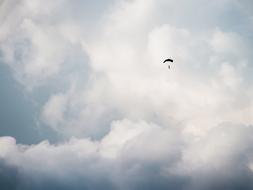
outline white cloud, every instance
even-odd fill
[[[62,123],[62,122],[64,119],[64,112],[66,112],[66,98],[64,95],[60,94],[61,95],[54,95],[47,103],[44,108],[44,111],[43,116],[48,122],[51,126],[57,126]]]
[[[181,189],[184,187],[188,189],[209,189],[214,186],[218,189],[224,189],[227,185],[234,187],[245,181],[244,185],[245,189],[251,189],[252,185],[247,176],[253,176],[250,170],[252,163],[252,126],[236,125],[226,123],[208,131],[204,136],[197,139],[187,135],[183,135],[181,129],[164,128],[151,123],[147,123],[143,121],[135,122],[127,120],[122,120],[112,124],[111,131],[100,141],[93,141],[89,139],[79,139],[73,138],[64,143],[55,145],[45,141],[35,145],[26,146],[15,143],[15,139],[8,137],[3,137],[0,139],[1,151],[0,150],[1,159],[6,161],[7,167],[4,168],[6,173],[13,168],[17,169],[20,180],[13,182],[24,188],[51,188],[60,184],[64,181],[68,182],[66,189],[75,187],[79,189],[86,189],[98,187],[104,183],[110,184],[108,189],[126,189],[130,188],[134,189],[143,188],[147,183],[154,187],[165,188],[172,186],[176,189]],[[227,179],[231,179],[229,185]],[[45,186],[41,184],[44,180]],[[167,181],[165,184],[161,180]],[[151,176],[153,180],[149,181]],[[219,175],[219,179],[215,177]],[[200,182],[199,178],[203,178]],[[49,181],[47,177],[51,178]]]
[[[200,131],[205,127],[198,127],[199,124],[208,128],[216,125],[224,121],[230,121],[250,124],[253,120],[248,117],[252,111],[252,104],[249,98],[253,92],[244,85],[246,70],[251,67],[249,57],[250,47],[244,38],[239,33],[222,31],[222,25],[197,31],[187,25],[183,28],[178,19],[182,17],[180,12],[163,10],[161,6],[175,7],[175,11],[179,8],[174,1],[167,3],[160,1],[124,1],[114,4],[102,18],[103,22],[93,20],[99,29],[92,35],[81,34],[87,29],[85,24],[79,20],[75,22],[72,16],[76,14],[71,10],[65,10],[67,4],[64,0],[51,3],[47,7],[41,6],[42,1],[36,1],[32,3],[27,1],[14,6],[20,15],[17,20],[10,13],[3,25],[5,33],[1,35],[2,51],[6,60],[16,72],[26,86],[40,84],[43,80],[45,85],[51,82],[54,76],[59,76],[70,84],[69,90],[65,90],[59,94],[52,94],[47,103],[43,106],[42,117],[44,121],[57,131],[68,136],[79,134],[89,135],[99,133],[105,135],[111,122],[122,118],[152,120],[156,117],[156,122],[162,122],[165,126],[172,121],[179,122],[185,122],[185,125]],[[225,14],[227,10],[226,5],[233,7],[237,11],[241,10],[235,4],[224,1],[217,4],[217,13]],[[168,56],[176,60],[172,65],[172,70],[167,70],[167,66],[161,64],[162,60]],[[90,68],[86,76],[82,78],[84,69],[79,67],[80,62],[82,66],[89,64]],[[208,14],[208,18],[219,23],[216,17],[209,13],[200,12],[200,14]],[[193,6],[187,8],[183,2],[180,7],[192,12]],[[240,92],[247,91],[245,99],[240,98]],[[4,8],[11,7],[11,3],[4,2]],[[77,80],[84,84],[76,87]],[[74,62],[70,61],[70,56],[74,56]],[[86,59],[77,55],[85,54]],[[161,18],[163,12],[164,17],[169,21]],[[198,27],[194,23],[190,26]],[[210,10],[209,6],[203,8]],[[15,26],[16,30],[10,30]],[[68,13],[64,17],[64,12]],[[246,115],[247,119],[241,115]]]
[[[89,189],[100,180],[108,185],[117,189],[138,189],[138,185],[146,190],[144,183],[157,176],[158,182],[150,182],[151,187],[182,189],[185,184],[188,189],[210,189],[218,175],[223,175],[216,185],[217,189],[239,185],[244,179],[245,189],[252,186],[244,175],[251,176],[252,163],[251,136],[253,105],[251,99],[253,91],[251,85],[252,77],[247,74],[252,67],[251,45],[246,34],[234,28],[231,18],[234,14],[238,16],[245,30],[253,30],[247,24],[251,13],[244,14],[244,4],[237,1],[183,1],[143,0],[106,2],[105,10],[98,13],[91,13],[88,9],[90,2],[83,4],[79,1],[68,2],[64,1],[47,2],[38,0],[31,2],[4,1],[1,6],[0,20],[2,24],[0,35],[1,58],[16,72],[19,81],[29,88],[41,85],[47,86],[59,82],[66,83],[65,88],[51,94],[41,109],[41,120],[57,132],[70,140],[61,144],[53,145],[46,141],[32,146],[17,145],[12,137],[5,137],[0,140],[0,154],[2,159],[28,176],[35,173],[37,177],[54,176],[58,179],[72,179],[71,175],[78,176],[90,185]],[[162,61],[168,57],[174,58],[170,71]],[[89,179],[94,179],[93,184],[88,183]],[[197,179],[203,177],[202,183]],[[74,136],[81,139],[70,138]]]
[[[249,46],[238,32],[225,32],[217,26],[211,29],[196,31],[187,25],[183,28],[178,18],[182,17],[181,12],[169,11],[161,9],[161,5],[178,8],[173,1],[166,3],[162,1],[123,1],[115,4],[102,19],[103,23],[98,22],[99,30],[89,37],[80,33],[86,29],[85,23],[73,22],[73,12],[69,9],[67,16],[63,16],[65,1],[50,4],[47,9],[39,9],[41,2],[37,1],[33,3],[27,3],[15,6],[22,13],[16,24],[18,33],[17,39],[8,40],[15,32],[11,32],[9,36],[3,38],[3,51],[13,53],[3,53],[12,63],[12,67],[22,76],[27,79],[25,83],[29,86],[34,82],[44,80],[46,84],[51,82],[53,76],[61,75],[71,84],[70,89],[60,94],[52,94],[42,111],[42,119],[55,130],[67,136],[82,134],[86,136],[100,136],[106,134],[112,121],[123,118],[150,120],[156,118],[156,122],[162,122],[164,126],[172,122],[185,122],[186,126],[201,133],[205,130],[224,121],[231,121],[245,123],[253,123],[249,116],[252,111],[252,105],[249,98],[253,91],[244,86],[244,74],[250,66],[248,58]],[[225,2],[217,4],[217,13],[225,15],[226,10],[225,5],[236,7],[236,4]],[[176,61],[172,65],[173,70],[167,70],[167,66],[160,63],[169,55]],[[90,65],[87,77],[82,78],[83,72],[77,64]],[[68,51],[75,52],[82,46],[82,50],[76,54],[85,54],[89,57],[89,61],[79,57]],[[243,101],[240,97],[240,92],[247,90],[247,97]],[[216,21],[215,13],[207,15],[209,19]],[[192,10],[193,6],[187,7],[182,3],[181,9]],[[70,55],[76,57],[75,62],[69,62]],[[84,84],[74,88],[77,80]],[[168,21],[161,19],[161,10]],[[18,52],[21,58],[18,62],[15,57]],[[19,46],[20,40],[29,44]],[[74,71],[68,69],[70,64],[73,64]],[[70,75],[79,75],[79,77],[67,77]],[[56,20],[47,19],[52,15]],[[14,20],[11,15],[7,18]],[[190,26],[198,27],[194,23]],[[197,125],[206,126],[201,128]],[[247,106],[244,101],[248,101]],[[247,119],[241,115],[246,115]]]

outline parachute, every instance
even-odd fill
[[[166,59],[162,62],[164,63],[169,62],[173,62],[173,60],[171,59]],[[169,70],[170,69],[170,65],[168,65]]]
[[[171,59],[166,59],[162,62],[164,63],[170,61],[168,62],[173,62],[173,60]]]

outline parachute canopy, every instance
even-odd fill
[[[171,59],[166,59],[162,62],[164,63],[170,61],[168,62],[173,62],[173,60]]]

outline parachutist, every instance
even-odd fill
[[[173,60],[171,59],[166,59],[162,62],[164,63],[169,62],[173,62]],[[170,69],[170,65],[168,65],[168,69]]]

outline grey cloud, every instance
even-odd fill
[[[13,166],[6,164],[6,161],[2,159],[0,159],[0,185],[1,189],[6,190],[8,189],[13,190],[17,188],[18,182],[19,173],[18,172],[18,168],[17,168],[14,166]]]
[[[22,146],[14,143],[13,139],[9,138],[1,138],[0,143],[5,146],[5,150],[0,152],[3,161],[1,165],[2,176],[1,183],[14,189],[51,189],[55,188],[70,189],[120,189],[124,190],[131,189],[162,189],[191,190],[195,189],[210,190],[214,188],[219,190],[230,189],[252,189],[252,177],[253,151],[251,147],[253,131],[252,126],[236,125],[226,123],[208,131],[208,133],[199,139],[184,138],[177,135],[169,129],[156,128],[151,127],[150,129],[142,128],[140,132],[126,140],[120,150],[119,155],[113,158],[107,157],[104,151],[110,150],[104,146],[105,141],[96,142],[85,139],[73,139],[63,144],[54,145],[43,142],[40,144],[29,146]],[[165,134],[167,140],[157,146],[155,140],[151,141],[145,137],[158,132],[157,139],[163,139]],[[113,127],[107,140],[114,141],[116,136],[113,133],[126,124],[124,120],[121,126]],[[156,153],[149,153],[153,146],[157,147]],[[138,145],[143,143],[142,150],[138,150]],[[128,127],[124,130],[133,130]],[[178,151],[176,155],[173,148]],[[111,146],[116,145],[115,141]]]

